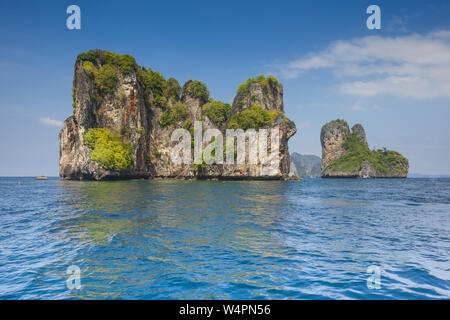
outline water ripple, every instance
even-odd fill
[[[307,299],[425,299],[450,298],[450,197],[450,179],[359,180],[343,179],[314,179],[288,182],[272,181],[235,182],[201,181],[151,181],[73,182],[54,179],[39,181],[21,178],[23,185],[16,185],[18,178],[0,178],[0,299]],[[71,265],[80,266],[82,289],[68,290],[66,269]],[[367,268],[372,265],[381,269],[380,289],[369,289]]]

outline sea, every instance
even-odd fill
[[[301,181],[165,181],[141,180],[94,182],[66,181],[56,178],[43,181],[20,177],[0,177],[0,299],[450,299],[450,178],[367,179],[305,179]]]

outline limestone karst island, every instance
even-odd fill
[[[325,124],[322,128],[320,138],[322,149],[322,158],[321,173],[322,177],[363,178],[405,178],[408,173],[409,164],[407,159],[397,152],[384,149],[370,150],[367,142],[364,128],[359,124],[355,124],[350,131],[349,126],[345,120],[338,119]]]
[[[66,179],[91,180],[125,179],[134,178],[187,178],[254,179],[288,179],[290,167],[288,139],[296,133],[296,125],[284,114],[283,97],[283,87],[274,76],[250,78],[239,86],[232,105],[210,98],[206,83],[189,80],[181,87],[175,78],[166,79],[158,72],[138,66],[133,57],[100,50],[92,50],[78,55],[76,60],[73,87],[73,115],[66,119],[59,135],[60,147],[60,176]],[[263,164],[186,164],[176,165],[171,162],[170,154],[172,146],[171,135],[176,128],[184,128],[193,132],[194,121],[203,121],[203,129],[216,128],[225,135],[225,129],[246,129],[279,128],[280,141],[277,167],[274,174],[268,176],[263,173]]]

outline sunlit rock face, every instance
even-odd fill
[[[321,168],[323,172],[329,164],[343,155],[345,151],[342,145],[346,137],[350,132],[348,125],[344,120],[338,120],[332,121],[324,125],[321,130],[321,134],[320,138],[322,147],[322,164]]]

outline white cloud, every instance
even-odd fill
[[[43,117],[38,120],[43,124],[48,126],[61,127],[63,126],[63,122],[59,120],[52,119],[48,117]]]
[[[378,111],[383,110],[381,109],[383,108],[376,104],[370,105],[372,104],[363,104],[360,102],[356,102],[356,103],[352,105],[349,109],[353,111]]]
[[[293,78],[304,75],[308,71],[316,69],[329,69],[342,81],[336,88],[342,93],[350,95],[366,97],[388,94],[416,99],[423,99],[445,97],[450,97],[450,30],[441,30],[423,35],[414,34],[405,36],[391,37],[369,36],[346,41],[336,41],[330,44],[325,50],[310,54],[302,58],[281,66],[281,75],[288,78]]]
[[[390,31],[401,32],[407,32],[407,23],[405,18],[404,17],[394,16],[387,22],[386,26],[386,30]]]
[[[437,31],[431,32],[429,35],[434,38],[437,38],[450,39],[450,30],[439,30]]]

